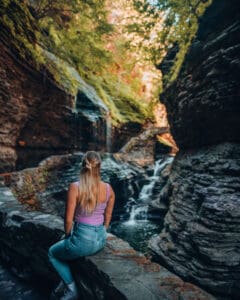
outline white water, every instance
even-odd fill
[[[165,168],[165,166],[171,162],[173,158],[171,157],[166,159],[161,159],[155,162],[153,173],[154,174],[150,177],[149,178],[149,183],[143,186],[141,191],[140,192],[138,200],[138,202],[148,203],[152,200],[151,198],[154,186],[155,186],[156,182],[160,180],[161,171]]]
[[[106,117],[106,149],[108,153],[111,153],[112,143],[111,139],[112,135],[112,125],[110,112],[108,110]]]
[[[148,204],[152,199],[153,189],[156,183],[160,180],[161,180],[161,172],[165,167],[168,164],[172,162],[174,158],[173,157],[169,157],[165,159],[161,159],[155,162],[155,163],[152,176],[150,176],[148,180],[149,182],[143,186],[139,194],[139,196],[137,200],[129,199],[132,203],[129,219],[125,222],[124,221],[125,225],[136,225],[138,219],[139,220],[147,220]]]

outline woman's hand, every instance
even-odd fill
[[[78,187],[75,183],[71,183],[68,190],[67,201],[65,213],[65,221],[64,223],[65,233],[67,237],[71,232],[73,221],[75,211],[77,200],[78,191]]]

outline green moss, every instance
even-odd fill
[[[29,62],[39,68],[45,63],[44,58],[41,52],[41,48],[37,47],[38,34],[39,34],[36,26],[35,21],[25,4],[16,0],[7,1],[5,0],[0,5],[0,22],[1,30],[0,35],[1,39],[5,44],[14,49],[14,53],[18,55],[25,60]]]
[[[117,81],[117,78],[110,74],[102,77],[91,78],[90,82],[96,89],[99,95],[111,112],[112,119],[115,124],[128,122],[133,121],[131,122],[144,123],[148,119],[153,120],[153,114],[150,106],[134,92],[130,85],[128,85],[120,81]]]
[[[212,3],[212,0],[200,1],[193,1],[193,3],[196,7],[195,14],[192,13],[191,7],[186,5],[182,5],[182,1],[176,0],[171,0],[170,2],[172,6],[173,15],[177,16],[177,20],[173,26],[174,30],[171,31],[173,32],[170,36],[169,40],[170,44],[178,43],[179,50],[176,56],[172,67],[168,74],[164,75],[164,82],[166,87],[170,85],[177,79],[186,55],[190,46],[191,46],[193,40],[196,35],[198,29],[199,23],[199,19],[203,14],[208,6]]]

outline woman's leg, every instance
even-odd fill
[[[55,269],[62,279],[66,284],[67,285],[73,282],[73,277],[71,272],[70,267],[67,261],[68,260],[74,259],[75,257],[66,247],[66,240],[61,240],[50,247],[48,253],[49,259]]]

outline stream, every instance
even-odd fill
[[[0,299],[3,300],[43,300],[48,299],[49,292],[49,288],[45,288],[47,287],[41,285],[40,282],[30,283],[22,280],[16,276],[4,266],[3,267],[0,263]]]
[[[171,164],[174,158],[172,157],[165,157],[167,158],[162,158],[156,161],[154,166],[150,168],[148,173],[150,173],[146,184],[144,184],[136,198],[130,197],[128,201],[125,206],[125,212],[120,216],[120,220],[111,222],[109,230],[114,234],[123,239],[129,242],[130,245],[136,250],[146,254],[148,253],[147,247],[148,241],[152,235],[160,232],[162,227],[163,220],[155,220],[148,212],[149,204],[152,200],[158,196],[159,190],[157,187],[160,187],[162,182],[161,171],[167,166],[165,165]],[[155,194],[157,189],[157,195]]]

